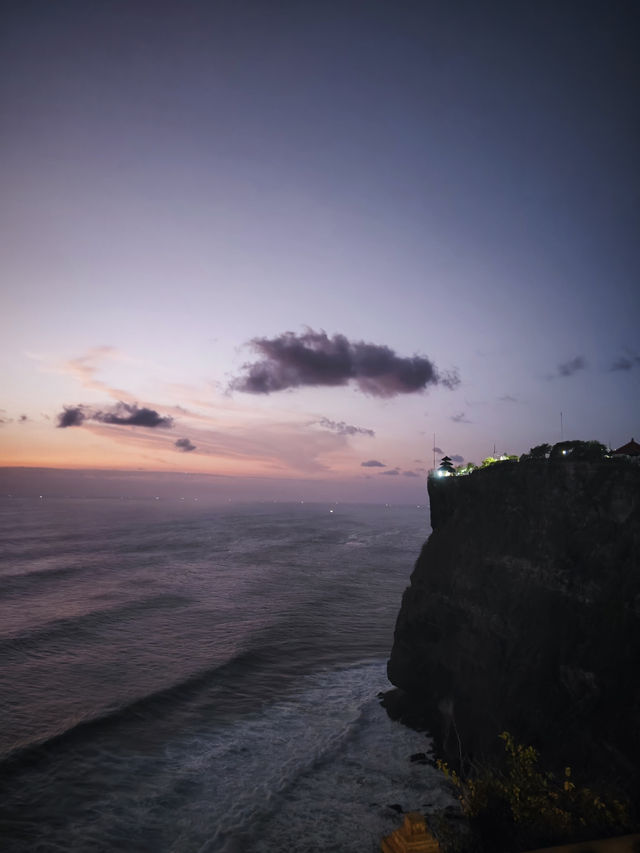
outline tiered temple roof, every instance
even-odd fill
[[[618,455],[640,456],[640,444],[638,443],[632,438],[630,442],[612,451],[612,454]]]

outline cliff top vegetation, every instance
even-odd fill
[[[537,462],[554,463],[566,460],[574,462],[596,462],[608,460],[617,464],[624,463],[637,464],[639,457],[616,454],[613,450],[596,440],[585,441],[577,440],[566,440],[552,445],[544,443],[531,448],[528,453],[519,456],[512,454],[504,453],[498,456],[488,456],[479,465],[469,462],[453,468],[449,456],[444,456],[439,467],[430,472],[431,477],[465,476],[493,465],[532,461]]]

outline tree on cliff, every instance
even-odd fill
[[[455,474],[469,474],[478,467],[472,462],[467,463],[459,466],[455,468]]]
[[[545,443],[531,448],[529,452],[530,457],[536,459],[540,459],[547,458],[551,450],[551,445]]]
[[[607,448],[601,442],[594,440],[589,441],[578,442],[574,448],[571,455],[573,460],[592,461],[598,461],[605,458],[607,454]]]
[[[598,461],[605,458],[607,451],[605,446],[596,440],[588,441],[573,440],[556,443],[551,450],[549,458],[553,461],[568,457],[573,461]]]

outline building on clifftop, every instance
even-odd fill
[[[612,451],[612,455],[640,456],[640,444],[638,443],[632,438],[630,442]]]

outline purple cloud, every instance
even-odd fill
[[[377,460],[371,460],[365,461],[361,463],[361,467],[387,467],[385,464]]]
[[[196,446],[187,438],[182,438],[176,440],[174,444],[176,448],[182,452],[190,452],[196,450]]]
[[[467,424],[472,422],[466,418],[465,412],[461,412],[450,417],[451,421],[458,423],[465,423]]]
[[[330,338],[325,332],[309,329],[300,336],[290,331],[271,339],[255,338],[250,343],[260,356],[260,360],[244,365],[244,375],[235,378],[230,384],[230,389],[255,394],[266,394],[298,387],[335,387],[354,382],[363,393],[380,397],[392,397],[399,394],[421,392],[431,385],[441,384],[451,389],[460,382],[456,372],[440,374],[432,361],[423,356],[400,357],[388,346],[349,341],[344,335],[337,334]]]
[[[410,477],[419,477],[419,474],[414,471],[410,470],[405,470],[402,472],[403,476]]]
[[[65,406],[63,411],[58,416],[58,427],[63,428],[83,425],[85,420],[92,420],[107,424],[170,428],[174,425],[171,417],[164,417],[154,410],[144,407],[139,407],[135,404],[130,404],[119,402],[112,411],[93,410],[85,406],[79,406],[73,407]]]
[[[135,404],[130,404],[119,402],[113,411],[109,412],[96,412],[90,417],[94,420],[109,424],[170,428],[173,424],[173,419],[169,417],[164,417],[154,410],[145,407],[140,408]]]
[[[398,468],[393,468],[395,469],[384,470],[386,471],[378,472],[382,475],[396,476],[400,473]]]

